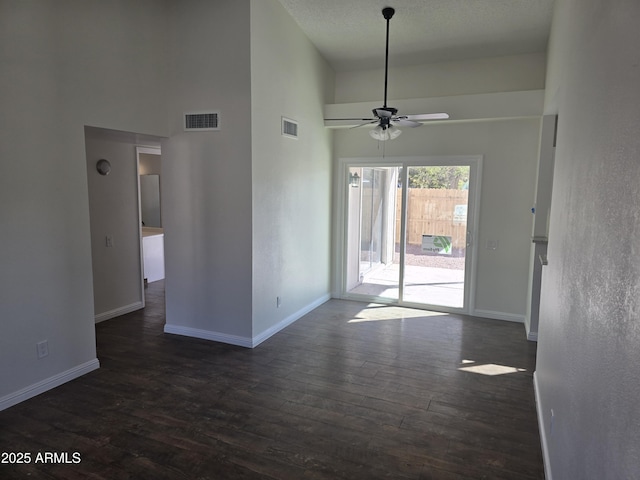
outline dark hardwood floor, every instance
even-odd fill
[[[345,301],[333,299],[252,350],[201,340],[164,334],[163,282],[148,285],[146,309],[96,325],[100,369],[0,413],[0,444],[2,452],[31,452],[32,463],[21,465],[0,464],[0,478],[117,479],[375,479],[544,479],[531,376],[535,366],[535,344],[526,341],[523,325]],[[69,453],[79,452],[80,463],[34,463],[37,452]]]

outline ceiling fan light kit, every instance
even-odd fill
[[[386,126],[378,125],[373,129],[369,131],[369,135],[373,138],[379,141],[385,141],[394,139],[398,137],[402,132],[400,129],[392,125]]]
[[[422,125],[419,121],[448,119],[449,115],[445,113],[438,113],[398,116],[396,108],[387,106],[388,67],[389,47],[389,22],[396,10],[390,7],[386,7],[381,11],[386,23],[385,71],[384,88],[384,102],[383,106],[372,110],[373,114],[375,118],[349,119],[324,119],[327,120],[360,120],[366,122],[351,128],[357,128],[366,125],[379,124],[368,134],[373,138],[379,141],[385,141],[397,138],[403,132],[396,125],[414,128]]]

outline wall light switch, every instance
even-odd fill
[[[105,240],[106,247],[113,247],[113,236],[111,235],[106,235]]]
[[[498,248],[498,244],[499,244],[498,240],[487,240],[486,248],[490,250],[497,250]]]

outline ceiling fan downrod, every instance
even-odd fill
[[[396,126],[400,126],[413,128],[421,126],[420,121],[448,119],[449,115],[445,113],[432,113],[413,115],[407,115],[397,116],[398,111],[395,107],[387,107],[388,85],[390,25],[390,19],[395,15],[395,9],[390,7],[386,7],[382,10],[382,14],[386,22],[385,67],[384,84],[384,106],[372,109],[373,118],[354,118],[332,119],[325,119],[325,121],[334,120],[353,120],[365,122],[350,128],[355,128],[378,123],[369,133],[371,137],[379,141],[384,141],[393,139],[400,135],[402,131]]]
[[[388,68],[389,46],[389,22],[395,13],[395,9],[391,7],[385,7],[382,11],[383,16],[386,20],[386,36],[385,59],[385,69],[384,92],[384,101],[383,108],[387,108],[387,95],[388,73]]]

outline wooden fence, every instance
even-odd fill
[[[466,215],[462,216],[458,215],[465,210],[468,203],[468,190],[431,189],[411,188],[408,191],[407,220],[407,244],[422,245],[422,235],[434,235],[451,236],[453,248],[464,248],[466,244]],[[396,243],[400,243],[402,196],[402,190],[398,188],[396,207]],[[456,205],[458,209],[456,216]]]

